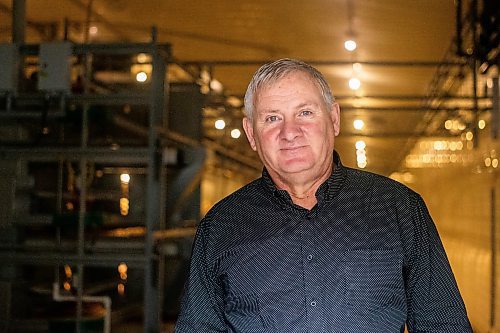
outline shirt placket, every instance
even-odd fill
[[[302,217],[302,258],[304,273],[304,281],[305,301],[307,317],[307,332],[321,332],[322,328],[320,323],[322,322],[321,317],[323,310],[322,298],[320,292],[320,287],[317,263],[317,249],[314,245],[315,239],[314,223],[315,215],[311,212],[309,212]]]

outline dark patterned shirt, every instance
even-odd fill
[[[190,273],[176,329],[176,333],[241,332],[278,332],[282,333],[303,332],[375,333],[390,332],[403,332],[406,323],[410,332],[442,332],[459,333],[472,332],[463,303],[436,228],[420,196],[406,187],[387,178],[342,166],[338,155],[334,153],[335,168],[330,178],[321,185],[316,194],[317,204],[311,211],[294,204],[286,191],[277,189],[266,170],[261,177],[222,200],[211,209],[199,225],[193,250]]]

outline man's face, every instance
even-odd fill
[[[253,150],[257,151],[262,161],[272,176],[276,176],[289,181],[298,178],[314,179],[322,176],[325,171],[331,167],[334,144],[334,138],[339,132],[339,108],[336,103],[332,110],[328,110],[324,102],[319,88],[308,74],[298,71],[289,74],[275,83],[259,91],[255,101],[253,119],[244,118],[243,125],[250,144]]]

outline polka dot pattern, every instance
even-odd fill
[[[406,187],[387,178],[342,166],[339,156],[334,152],[335,167],[331,177],[321,185],[316,194],[318,203],[311,211],[295,205],[286,191],[277,190],[265,169],[262,177],[243,187],[214,206],[199,225],[193,250],[190,272],[175,333],[220,332],[284,332],[360,333],[403,332],[406,324],[410,332],[466,333],[472,332],[459,291],[435,226],[420,196]]]

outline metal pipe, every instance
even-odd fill
[[[460,0],[455,0],[456,12],[456,52],[457,56],[461,57],[465,55],[462,44],[462,27],[463,29],[462,20],[462,1]]]
[[[104,296],[82,296],[82,300],[85,302],[95,302],[102,303],[105,309],[104,324],[103,333],[111,333],[111,306],[112,302],[110,297]],[[61,295],[59,285],[58,283],[53,283],[52,295],[54,300],[58,302],[69,301],[76,302],[78,299],[78,297],[72,296]],[[77,320],[77,331],[79,330],[79,326],[80,322]]]
[[[450,61],[446,62],[438,61],[431,61],[411,60],[407,61],[388,60],[384,61],[355,61],[359,64],[369,66],[382,66],[405,67],[435,67],[440,65],[457,66],[462,66],[466,63],[462,61]],[[263,60],[250,60],[246,61],[230,60],[216,60],[208,61],[204,60],[182,61],[176,61],[172,60],[169,62],[183,66],[260,66],[270,61],[267,59]],[[314,60],[303,60],[311,65],[320,66],[352,66],[353,61],[343,60]]]
[[[494,329],[496,322],[495,314],[496,304],[496,287],[497,267],[496,262],[497,260],[496,255],[497,251],[496,246],[496,190],[495,185],[496,181],[496,177],[494,177],[493,182],[493,186],[490,193],[491,199],[491,228],[490,232],[491,242],[491,283],[490,287],[491,292],[490,305],[490,328]]]

